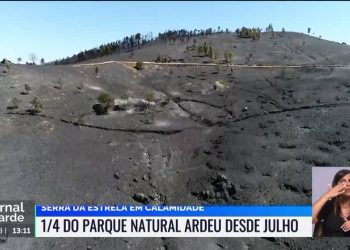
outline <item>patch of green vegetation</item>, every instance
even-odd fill
[[[34,97],[31,101],[30,103],[32,108],[31,113],[40,113],[43,108],[43,106],[42,102],[38,97]]]
[[[149,92],[145,94],[144,99],[148,102],[155,102],[155,97],[153,93],[151,92]]]
[[[139,61],[135,63],[137,64],[133,67],[137,70],[141,70],[145,67],[144,66],[143,62]]]
[[[216,59],[219,55],[219,54],[218,50],[217,50],[210,45],[207,45],[206,41],[203,45],[199,45],[197,48],[198,55],[200,56],[202,55],[208,57],[212,59]]]
[[[97,76],[99,74],[100,70],[99,66],[96,66],[95,69],[95,75]]]
[[[99,94],[98,99],[99,102],[102,106],[103,110],[103,114],[108,114],[109,110],[113,107],[114,103],[114,97],[109,94],[105,92],[103,92]]]
[[[242,27],[241,29],[237,29],[236,32],[239,38],[252,38],[254,40],[258,40],[260,39],[261,29],[259,28],[250,28]]]
[[[159,54],[155,61],[156,62],[166,63],[170,63],[172,60],[172,59],[169,55],[165,54],[163,54],[165,55]]]
[[[60,77],[57,81],[57,85],[54,86],[54,88],[61,90],[62,90],[63,85],[63,81]]]
[[[225,50],[224,55],[224,57],[227,63],[231,62],[232,61],[232,57],[233,55],[231,51],[227,50]]]
[[[17,109],[19,104],[21,101],[21,99],[16,98],[18,97],[13,97],[9,103],[9,106],[8,104],[7,109]]]
[[[31,87],[27,84],[24,85],[26,93],[29,94],[30,90],[31,92]]]
[[[98,101],[102,104],[110,105],[114,102],[114,98],[112,96],[105,92],[101,92],[103,93],[100,93],[98,97]]]
[[[4,65],[6,69],[7,70],[3,70],[3,73],[9,73],[11,66],[12,62],[9,60],[5,58],[1,61],[1,64],[5,64]]]

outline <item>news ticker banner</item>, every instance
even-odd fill
[[[36,206],[36,237],[312,237],[312,213],[311,206]]]
[[[8,237],[12,236],[23,237],[312,237],[312,211],[311,206],[160,206],[152,205],[146,206],[118,205],[84,206],[70,205],[48,206],[36,205],[31,201],[6,202],[0,201],[0,237]]]

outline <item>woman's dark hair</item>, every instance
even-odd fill
[[[339,171],[335,174],[335,175],[333,179],[332,186],[333,187],[335,187],[338,183],[345,175],[350,174],[350,170],[348,169],[343,169]],[[336,196],[334,200],[334,215],[340,215],[340,201],[339,196]]]
[[[333,179],[332,186],[333,187],[335,187],[337,184],[345,175],[350,174],[350,170],[348,169],[343,169],[339,171],[335,174],[335,175]]]

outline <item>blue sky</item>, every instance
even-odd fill
[[[241,26],[266,28],[271,22],[275,30],[281,30],[283,26],[287,31],[306,32],[309,26],[316,37],[320,35],[325,39],[350,44],[350,38],[348,31],[350,24],[350,2],[213,2],[208,1],[204,2],[146,2],[103,2],[98,2],[0,2],[0,22],[1,26],[0,45],[0,59],[5,58],[16,61],[19,56],[24,61],[29,61],[28,57],[29,53],[35,53],[39,58],[43,57],[47,61],[61,58],[72,55],[86,49],[90,49],[104,43],[115,41],[131,34],[153,32],[153,36],[168,29],[199,29],[219,26],[223,29],[228,28],[232,31]]]

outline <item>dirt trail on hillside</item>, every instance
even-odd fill
[[[258,65],[236,64],[232,64],[210,63],[182,63],[178,62],[170,63],[162,63],[156,62],[144,61],[143,64],[155,65],[176,66],[193,66],[197,67],[210,66],[215,66],[219,65],[223,67],[242,68],[265,68],[269,69],[274,68],[301,68],[305,67],[324,68],[336,67],[337,68],[349,68],[350,66],[350,65],[342,65],[338,64],[326,65],[311,64],[293,65]],[[76,64],[72,67],[91,66],[109,64],[115,63],[122,64],[135,64],[138,62],[134,61],[107,61],[103,62],[96,63]]]

